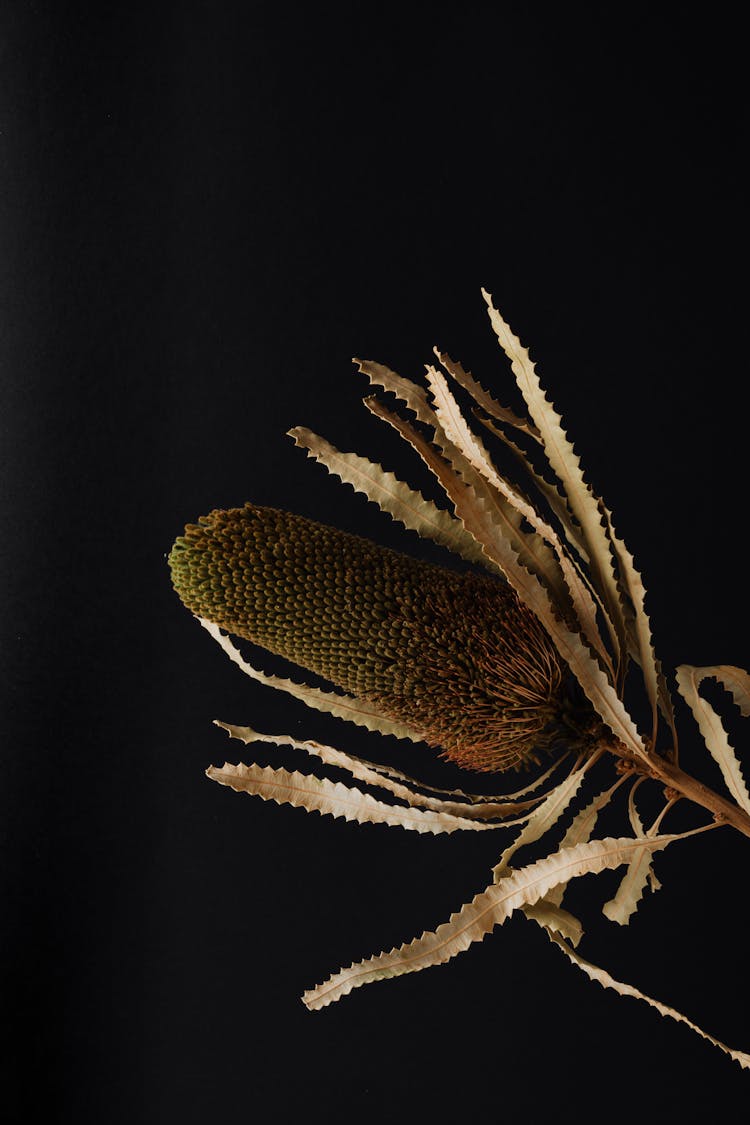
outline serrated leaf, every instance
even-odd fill
[[[545,798],[530,815],[525,825],[515,840],[508,846],[498,862],[493,868],[493,877],[496,882],[508,875],[510,860],[519,849],[538,840],[555,825],[577,795],[587,770],[594,759],[590,759],[585,765],[575,770],[554,789]]]
[[[615,628],[614,641],[621,649],[624,637],[624,620],[613,562],[611,545],[604,527],[598,501],[584,478],[579,458],[561,426],[562,420],[543,390],[527,351],[495,308],[489,293],[482,289],[492,325],[501,346],[511,362],[511,367],[530,414],[540,433],[548,460],[563,487],[571,509],[580,526],[586,545],[593,577]]]
[[[652,856],[645,848],[633,856],[613,898],[603,905],[602,912],[608,919],[621,925],[627,925],[633,913],[637,910],[647,883],[651,880],[654,886],[652,870]],[[640,778],[629,794],[629,817],[635,834],[642,837],[646,834],[635,803],[635,794],[639,786],[644,779]]]
[[[400,827],[421,833],[451,833],[459,829],[479,831],[499,827],[485,822],[465,820],[443,813],[406,807],[388,805],[361,791],[330,780],[287,770],[241,763],[234,765],[226,763],[221,767],[210,766],[205,773],[209,778],[238,792],[245,792],[280,804],[285,804],[360,823],[377,823]]]
[[[521,418],[508,408],[501,406],[478,382],[471,373],[466,371],[460,363],[451,359],[447,354],[435,347],[433,351],[444,368],[454,379],[460,385],[472,396],[479,407],[492,417],[513,427],[527,434],[540,444],[541,440],[538,430],[528,418]]]
[[[537,489],[545,499],[551,510],[559,521],[568,542],[576,551],[585,564],[589,564],[589,558],[580,528],[571,512],[566,498],[557,488],[536,471],[524,450],[515,443],[502,429],[480,413],[476,413],[480,422],[505,444],[531,479]]]
[[[460,788],[443,788],[428,784],[412,777],[397,769],[377,763],[367,763],[378,772],[393,779],[401,781],[411,787],[422,791],[447,797],[457,797],[472,804],[483,805],[494,803],[517,802],[519,798],[525,797],[536,790],[542,788],[565,761],[564,757],[554,762],[550,767],[541,774],[535,776],[523,787],[512,792],[491,795],[472,793]],[[537,795],[533,800],[534,804],[543,798],[544,793]]]
[[[566,598],[565,587],[559,565],[544,536],[538,515],[531,505],[497,473],[481,440],[470,430],[442,374],[429,365],[426,370],[428,382],[434,400],[436,417],[447,440],[460,455],[489,486],[494,494],[499,520],[525,566],[543,579],[559,601]],[[528,535],[522,530],[520,517],[524,517],[535,529],[536,535]]]
[[[672,701],[667,684],[654,650],[650,622],[645,610],[645,588],[640,574],[635,567],[634,560],[626,545],[615,532],[610,512],[602,505],[610,537],[618,563],[618,571],[627,592],[634,614],[634,628],[635,656],[642,671],[648,698],[652,708],[652,745],[656,744],[658,713],[660,707],[670,726],[675,747],[677,742]]]
[[[533,905],[527,905],[522,908],[524,915],[544,928],[558,934],[576,947],[583,936],[583,926],[579,919],[570,912],[552,903],[548,896]]]
[[[568,544],[572,547],[583,564],[589,565],[589,556],[578,525],[569,509],[566,498],[558,490],[536,471],[524,451],[518,446],[498,427],[489,419],[476,414],[480,421],[507,446],[519,462],[558,520]],[[569,556],[570,562],[575,569],[577,581],[585,586],[588,593],[594,601],[606,624],[610,637],[615,636],[615,630],[606,608],[596,588],[575,557]],[[598,609],[594,609],[594,617]]]
[[[626,775],[622,775],[612,786],[594,796],[576,815],[567,830],[560,844],[560,850],[589,842],[593,834],[599,814],[612,798],[621,785],[625,783],[627,779]],[[551,890],[545,897],[545,901],[554,906],[559,906],[562,901],[567,885],[561,882]]]
[[[473,491],[477,503],[483,505],[490,521],[498,524],[510,535],[526,566],[537,572],[536,553],[545,551],[545,546],[536,534],[523,534],[520,529],[521,517],[515,508],[496,490],[490,487],[482,476],[447,436],[423,389],[400,376],[383,365],[368,361],[355,360],[361,371],[367,375],[372,385],[380,387],[392,393],[415,413],[419,421],[432,428],[434,447],[446,461],[444,472],[453,471],[459,483]],[[422,455],[417,443],[430,447],[424,438],[400,418],[401,426],[395,426],[400,435]],[[388,411],[376,398],[365,399],[365,405],[377,416],[394,426],[397,416]],[[497,572],[497,566],[484,555],[481,560],[483,566]]]
[[[373,361],[354,359],[353,362],[357,364],[360,371],[367,376],[372,386],[381,387],[388,392],[392,393],[409,407],[420,421],[430,425],[434,423],[434,414],[430,406],[423,388],[399,375],[386,366]]]
[[[422,807],[454,816],[462,820],[487,820],[517,815],[533,805],[536,801],[518,802],[486,802],[475,805],[458,801],[450,802],[418,792],[408,785],[385,774],[374,764],[329,746],[310,740],[300,741],[286,734],[272,735],[262,734],[246,726],[240,726],[215,720],[215,725],[246,745],[259,742],[283,746],[302,751],[326,764],[346,771],[358,780],[389,791],[413,807]],[[510,827],[508,822],[486,827]],[[474,825],[461,825],[472,829]]]
[[[481,550],[473,539],[450,513],[442,510],[379,465],[353,453],[342,453],[323,438],[302,427],[296,427],[288,432],[300,447],[342,481],[364,495],[406,528],[434,541],[471,562],[483,564],[486,560]]]
[[[321,1008],[349,993],[355,988],[374,981],[420,970],[447,961],[487,935],[496,925],[501,924],[516,910],[539,901],[556,885],[588,873],[596,873],[626,864],[636,848],[645,842],[653,850],[663,849],[676,840],[695,834],[691,833],[656,837],[647,841],[624,838],[610,838],[594,841],[547,856],[489,886],[436,930],[388,952],[369,958],[335,974],[324,983],[304,994],[303,1001],[309,1009]]]
[[[587,588],[564,548],[556,532],[539,514],[535,508],[497,472],[483,443],[469,428],[442,374],[433,367],[427,366],[427,378],[435,403],[436,413],[446,435],[462,454],[496,491],[501,494],[536,531],[538,535],[533,540],[517,529],[513,544],[522,543],[531,557],[535,573],[544,580],[557,601],[559,610],[564,613],[569,600],[577,621],[588,643],[611,671],[610,657],[601,639],[596,619],[596,607]]]
[[[392,425],[411,443],[440,482],[453,505],[457,517],[482,547],[489,561],[501,571],[546,629],[561,655],[576,676],[584,691],[603,720],[630,751],[640,758],[646,758],[645,748],[633,721],[602,670],[579,635],[568,628],[558,615],[547,591],[539,579],[522,565],[512,543],[493,522],[473,491],[451,469],[426,440],[402,419],[377,402],[367,402],[371,410]]]
[[[744,717],[750,717],[750,674],[739,667],[728,665],[699,667],[702,678],[712,677],[724,686],[732,695],[734,702]]]
[[[726,785],[734,800],[745,812],[750,813],[750,797],[739,764],[720,718],[710,703],[700,696],[698,688],[704,678],[711,677],[724,681],[724,675],[734,687],[733,697],[740,700],[740,706],[747,706],[747,684],[744,678],[748,674],[730,666],[712,666],[708,668],[681,665],[675,670],[678,689],[692,711],[708,749],[719,766]],[[725,672],[723,668],[731,668],[730,673]]]
[[[215,640],[234,663],[249,677],[266,686],[283,691],[313,708],[364,727],[368,730],[416,742],[422,741],[417,734],[406,726],[386,718],[370,703],[348,695],[330,693],[282,678],[263,673],[244,660],[239,651],[214,623],[198,617],[199,622]]]
[[[562,950],[571,962],[584,972],[591,980],[597,982],[604,988],[613,990],[622,996],[627,996],[644,1001],[664,1016],[684,1024],[697,1034],[724,1052],[746,1069],[750,1069],[750,1054],[729,1047],[719,1040],[707,1033],[680,1012],[643,993],[633,986],[617,980],[606,971],[585,960],[577,953],[557,934],[547,930],[550,940]]]

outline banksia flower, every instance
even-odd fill
[[[571,684],[555,647],[539,623],[507,583],[487,575],[457,572],[411,558],[356,536],[292,514],[247,503],[243,508],[214,512],[189,527],[173,547],[169,560],[175,589],[187,607],[198,616],[302,666],[357,697],[376,703],[383,714],[408,725],[423,740],[463,767],[478,770],[501,770],[535,760],[535,752],[578,741],[584,709],[574,707]]]
[[[475,771],[502,771],[535,763],[542,752],[549,760],[520,790],[493,797],[439,789],[334,747],[219,722],[234,740],[280,744],[355,778],[355,786],[317,774],[243,763],[209,767],[207,776],[230,789],[327,815],[425,833],[494,830],[509,834],[486,888],[434,930],[341,970],[302,996],[309,1009],[323,1008],[361,985],[446,962],[520,910],[588,976],[681,1021],[750,1070],[750,1055],[716,1040],[676,1011],[615,979],[576,952],[584,924],[559,904],[571,879],[624,868],[617,892],[600,907],[607,918],[623,926],[638,908],[647,887],[660,888],[652,868],[657,854],[676,842],[724,824],[750,838],[750,792],[719,716],[699,689],[706,678],[722,684],[745,716],[750,716],[750,673],[733,665],[679,666],[674,679],[724,780],[725,796],[680,769],[672,695],[654,649],[641,576],[602,499],[595,494],[527,353],[485,294],[492,326],[513,370],[528,413],[520,415],[500,405],[463,367],[435,349],[442,369],[426,367],[427,391],[378,363],[359,361],[359,370],[400,404],[395,411],[373,396],[365,404],[405,440],[442,487],[451,511],[438,507],[393,473],[298,426],[290,435],[319,463],[413,532],[439,543],[461,561],[457,570],[429,564],[294,514],[254,505],[215,511],[187,527],[168,555],[173,585],[180,598],[239,667],[253,679],[363,728],[429,745],[460,766]],[[334,692],[264,673],[248,663],[226,634],[238,635],[334,684]],[[521,486],[501,474],[477,427],[504,441],[522,467]],[[661,824],[679,798],[699,809],[705,822],[687,831],[665,833]],[[595,835],[605,806],[616,817],[619,799],[620,835]],[[628,708],[632,687],[651,716],[644,732]],[[647,820],[638,806],[642,781],[658,786]],[[468,425],[455,388],[472,398],[477,426]]]

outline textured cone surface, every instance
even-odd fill
[[[534,616],[507,585],[489,576],[455,572],[405,556],[370,541],[287,512],[247,504],[242,508],[215,511],[186,528],[169,555],[173,585],[184,604],[195,614],[317,674],[346,691],[376,704],[384,715],[409,725],[420,737],[460,765],[477,770],[502,770],[534,759],[534,751],[557,743],[564,704],[563,673],[555,648]]]

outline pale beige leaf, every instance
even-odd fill
[[[576,947],[583,936],[583,926],[579,919],[571,913],[552,903],[548,896],[533,905],[527,905],[522,908],[524,915],[544,928],[558,934]]]
[[[489,795],[468,792],[460,788],[447,789],[427,784],[392,767],[377,763],[367,763],[378,772],[395,780],[401,781],[412,788],[447,797],[457,797],[463,801],[479,805],[498,803],[517,802],[519,798],[525,797],[546,785],[550,778],[560,767],[565,765],[566,760],[564,756],[555,762],[543,773],[534,777],[520,789],[507,793]],[[526,803],[516,805],[516,807],[529,807],[543,798],[544,792]]]
[[[560,850],[588,842],[593,834],[599,814],[610,801],[616,792],[628,779],[624,774],[614,784],[607,789],[597,794],[577,813],[566,832],[560,844]],[[559,906],[562,901],[566,888],[566,884],[560,883],[551,890],[544,900],[552,905]]]
[[[450,802],[418,792],[410,786],[383,773],[381,768],[374,764],[324,744],[309,740],[300,741],[286,734],[270,735],[262,734],[247,726],[239,726],[214,719],[214,724],[246,745],[259,742],[300,750],[328,765],[345,770],[357,779],[371,785],[387,790],[413,807],[422,807],[453,816],[461,820],[487,820],[515,815],[534,805],[535,801],[519,802],[486,802],[478,805],[457,801]],[[479,827],[506,827],[520,822],[515,820],[501,825],[485,825]],[[467,824],[460,827],[472,828],[476,826]]]
[[[574,799],[579,790],[590,762],[574,771],[553,790],[546,797],[529,816],[525,826],[514,841],[506,848],[499,861],[493,868],[493,877],[496,882],[506,877],[510,869],[509,864],[514,854],[521,848],[538,840],[555,825]]]
[[[597,982],[604,988],[612,989],[620,995],[642,1000],[654,1008],[662,1015],[684,1024],[694,1032],[724,1052],[746,1069],[750,1069],[750,1054],[729,1047],[719,1040],[704,1031],[681,1013],[631,986],[614,978],[606,971],[585,960],[577,953],[558,935],[548,930],[548,936],[565,954],[571,962],[584,972],[591,980]]]
[[[416,451],[440,483],[453,505],[456,516],[466,530],[475,540],[483,552],[485,564],[488,568],[503,574],[503,568],[487,549],[484,541],[491,540],[499,535],[494,519],[477,493],[429,442],[406,421],[389,410],[375,398],[368,398],[364,403],[374,415],[389,423]],[[516,532],[514,527],[510,533]]]
[[[716,678],[716,669],[721,666],[714,666],[710,669],[700,668],[688,665],[681,665],[675,670],[678,689],[692,711],[707,747],[719,766],[727,788],[736,802],[745,812],[750,813],[750,797],[739,764],[720,718],[710,703],[700,696],[698,688],[703,679],[709,676]],[[739,685],[739,698],[744,701],[742,677],[730,677],[731,682]],[[736,673],[740,669],[731,669]]]
[[[290,771],[240,763],[236,766],[226,763],[221,767],[210,766],[206,772],[209,778],[238,792],[245,792],[281,804],[286,804],[327,815],[361,823],[378,823],[400,827],[421,833],[451,833],[459,829],[482,830],[500,827],[493,824],[462,819],[444,813],[386,804],[361,791],[327,779]]]
[[[576,676],[584,691],[604,721],[629,750],[643,759],[646,755],[644,745],[632,719],[583,640],[559,618],[547,591],[539,579],[522,565],[510,539],[502,534],[474,493],[450,468],[425,439],[403,420],[378,403],[368,399],[370,409],[392,425],[411,443],[441,483],[453,505],[456,515],[481,546],[490,562],[494,562],[546,629],[561,655]]]
[[[349,993],[352,989],[374,981],[420,970],[446,961],[468,948],[473,942],[480,941],[497,925],[503,923],[514,910],[539,902],[556,885],[588,873],[596,873],[626,864],[633,853],[644,841],[624,838],[594,841],[555,853],[512,873],[498,883],[493,883],[434,931],[390,951],[364,960],[338,972],[322,984],[304,994],[303,1001],[311,1010],[321,1008]],[[661,836],[645,841],[652,850],[662,849],[693,832],[679,835]]]
[[[511,792],[490,795],[471,793],[459,788],[451,789],[443,789],[425,784],[395,770],[378,765],[374,768],[429,792],[462,798],[471,803],[483,804],[495,802],[516,802],[539,789],[544,788],[554,773],[561,769],[571,769],[572,757],[568,754],[553,762],[543,773],[533,776],[530,781],[520,788]],[[527,805],[535,804],[542,800],[545,793],[537,794]]]
[[[403,724],[397,723],[382,716],[372,704],[348,695],[330,693],[285,679],[263,673],[245,661],[238,650],[216,624],[198,617],[199,622],[216,641],[233,662],[249,677],[266,686],[283,691],[315,709],[349,721],[373,731],[417,742],[421,741],[419,735]]]
[[[538,514],[525,498],[498,474],[484,445],[468,426],[454,397],[451,393],[444,376],[432,366],[427,366],[426,371],[428,382],[435,405],[435,414],[448,441],[486,482],[510,504],[512,510],[527,519],[540,532]],[[514,516],[510,537],[518,551],[522,543],[532,555],[535,572],[543,576],[554,589],[561,584],[556,560],[544,541],[524,534],[521,529],[519,519]],[[500,510],[504,513],[507,509],[504,504]]]
[[[652,889],[656,883],[652,870],[652,856],[647,848],[643,848],[633,856],[613,898],[603,905],[602,911],[608,919],[621,925],[627,925],[632,915],[637,909],[646,886],[651,881]],[[646,834],[635,803],[635,793],[644,778],[639,778],[629,795],[629,817],[636,836],[644,837]]]
[[[460,363],[451,359],[448,355],[436,347],[432,349],[444,368],[474,399],[477,404],[492,417],[513,427],[527,434],[537,442],[542,442],[538,431],[528,418],[521,418],[508,408],[501,406],[478,382],[471,373],[466,371]]]
[[[360,371],[367,375],[371,385],[382,388],[391,393],[414,413],[419,421],[432,428],[434,435],[434,443],[468,485],[473,485],[479,489],[484,486],[484,482],[448,440],[434,411],[428,400],[424,388],[402,377],[384,365],[371,361],[364,361],[355,359]],[[385,417],[374,407],[378,400],[371,398],[365,400],[365,404],[376,416]],[[486,502],[491,504],[493,498],[488,490],[480,494]],[[390,416],[384,419],[390,422]]]
[[[549,463],[562,484],[572,511],[581,528],[589,555],[592,577],[606,605],[615,629],[613,641],[621,648],[624,635],[624,620],[613,562],[611,545],[604,527],[598,501],[585,480],[579,458],[561,426],[561,418],[547,398],[526,350],[494,307],[489,293],[482,289],[493,328],[503,349],[510,360],[512,369],[531,416],[540,433]]]
[[[302,427],[296,427],[288,432],[295,442],[332,473],[374,502],[385,512],[408,529],[434,541],[471,562],[482,563],[486,561],[481,550],[473,539],[450,513],[442,510],[379,465],[352,453],[342,453],[323,438]]]
[[[698,669],[701,674],[701,678],[714,678],[726,688],[732,695],[734,702],[744,717],[750,717],[750,674],[739,667],[729,665],[704,666]]]
[[[574,548],[584,563],[589,564],[589,557],[580,528],[570,510],[566,498],[558,489],[535,470],[524,450],[511,440],[505,432],[482,414],[477,413],[480,422],[504,443],[519,462],[538,490],[546,500],[551,510],[559,521],[567,540]]]
[[[589,557],[578,525],[571,513],[566,500],[557,489],[535,471],[524,451],[519,447],[499,428],[490,420],[477,415],[484,425],[503,441],[520,462],[522,466],[546,501],[561,525],[565,537],[584,564],[589,564]],[[595,624],[597,611],[601,614],[607,626],[610,637],[615,635],[614,626],[600,595],[590,579],[584,572],[575,557],[568,556],[570,566],[575,567],[575,575],[567,581],[569,586],[584,587],[585,592],[577,596],[577,602],[585,606],[584,616],[592,619],[598,636],[598,629]],[[553,531],[558,557],[562,554],[558,536]]]
[[[544,555],[547,548],[536,533],[525,534],[520,531],[521,516],[501,493],[489,486],[484,478],[446,435],[436,414],[428,403],[424,390],[382,365],[368,361],[356,361],[373,384],[389,391],[413,410],[419,420],[432,428],[434,433],[434,455],[439,457],[438,450],[444,459],[443,473],[453,471],[460,485],[473,490],[476,503],[484,507],[488,519],[498,524],[510,536],[525,565],[536,573],[538,569],[536,554]],[[417,442],[425,448],[433,448],[410,425],[391,413],[374,398],[365,399],[365,405],[378,417],[390,423],[423,456]],[[497,565],[485,556],[481,560],[483,565],[497,572]]]
[[[637,659],[642,671],[648,698],[652,708],[652,745],[656,744],[659,704],[669,723],[674,743],[676,747],[676,733],[672,701],[666,681],[654,651],[650,622],[645,610],[645,588],[640,573],[636,570],[634,560],[626,545],[615,532],[611,514],[602,504],[611,541],[617,558],[619,574],[624,585],[634,611],[634,635]]]
[[[520,514],[538,533],[538,539],[532,540],[518,528],[511,540],[516,549],[521,542],[533,559],[534,571],[545,582],[555,598],[561,612],[565,612],[569,600],[576,619],[588,643],[599,655],[612,673],[610,657],[600,637],[594,601],[554,530],[539,514],[533,506],[497,472],[483,443],[469,428],[442,374],[433,367],[427,366],[427,378],[435,404],[436,413],[446,435],[472,465]],[[519,552],[520,562],[525,562]],[[561,589],[566,591],[561,599]]]
[[[393,394],[410,408],[420,421],[430,425],[434,425],[434,414],[428,402],[426,394],[423,388],[397,374],[383,364],[354,358],[353,362],[357,364],[360,371],[366,375],[373,386],[378,386]]]

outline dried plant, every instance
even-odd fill
[[[491,322],[526,404],[526,417],[501,406],[461,365],[435,349],[439,365],[426,367],[427,391],[376,362],[355,361],[373,385],[394,396],[414,421],[370,396],[365,405],[403,437],[438,480],[453,510],[446,512],[381,467],[299,427],[290,436],[327,469],[405,526],[451,550],[462,562],[456,571],[429,564],[303,517],[253,505],[213,513],[186,528],[169,555],[173,585],[184,603],[239,667],[258,682],[283,690],[311,706],[374,731],[428,744],[467,771],[532,770],[531,781],[513,792],[492,796],[441,790],[320,743],[219,723],[234,739],[291,747],[352,775],[364,788],[352,788],[329,778],[242,763],[208,768],[208,777],[236,790],[349,820],[400,826],[417,832],[506,831],[508,839],[487,887],[434,931],[337,972],[302,998],[310,1010],[324,1007],[363,984],[446,962],[519,910],[541,927],[571,962],[605,987],[647,1001],[750,1068],[750,1055],[724,1045],[673,1009],[610,976],[577,953],[584,926],[562,903],[568,883],[585,874],[624,867],[618,891],[602,908],[607,918],[626,925],[648,887],[659,888],[652,864],[657,851],[723,824],[750,837],[750,796],[720,717],[700,692],[703,679],[714,679],[728,691],[744,716],[750,715],[750,674],[734,666],[677,667],[675,680],[724,779],[729,796],[721,796],[680,768],[672,698],[652,643],[643,582],[606,506],[585,481],[579,461],[527,353],[484,292]],[[226,634],[241,636],[319,675],[338,689],[334,693],[263,673],[248,663]],[[473,400],[473,418],[509,450],[522,475],[523,488],[500,473],[479,433],[467,423],[455,393]],[[680,799],[691,803],[700,823],[687,830],[665,833],[663,820]],[[618,836],[595,836],[601,813],[621,802],[625,827]],[[657,786],[658,813],[644,826],[635,797],[644,781]],[[650,712],[649,730],[640,730],[624,700],[637,687]],[[595,762],[611,762],[605,785],[583,797]],[[520,865],[516,854],[535,844],[538,858]]]

